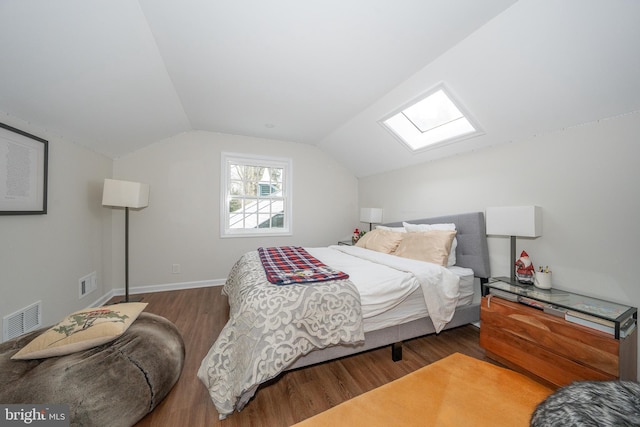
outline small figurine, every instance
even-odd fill
[[[355,228],[354,233],[353,231],[352,242],[354,244],[359,240],[360,236],[360,232],[358,228]]]
[[[533,284],[535,279],[534,272],[535,274],[535,269],[526,251],[522,251],[519,259],[515,262],[516,270],[516,278],[520,283],[527,284]]]

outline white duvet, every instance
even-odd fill
[[[310,254],[329,266],[349,274],[349,278],[357,288],[360,294],[364,319],[377,315],[393,308],[399,304],[418,287],[422,287],[428,313],[435,327],[436,332],[440,332],[453,316],[459,297],[459,277],[447,269],[436,264],[399,257],[354,246],[334,245],[334,246],[315,248],[305,248]]]

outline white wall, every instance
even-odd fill
[[[640,307],[640,288],[636,266],[640,259],[640,146],[637,139],[640,134],[640,113],[634,113],[537,136],[529,139],[392,172],[360,179],[359,196],[363,205],[382,206],[385,210],[385,221],[429,217],[443,214],[482,211],[489,206],[522,205],[537,205],[543,208],[543,236],[536,239],[518,239],[517,251],[526,250],[536,266],[547,265],[552,269],[554,285],[560,288]],[[509,275],[509,239],[505,237],[489,237],[492,276]]]
[[[112,160],[51,135],[26,123],[4,119],[5,123],[49,141],[48,210],[47,215],[22,215],[0,216],[0,318],[9,315],[37,301],[42,300],[42,317],[43,325],[54,323],[70,312],[89,306],[111,289],[106,287],[103,266],[110,261],[108,257],[111,236],[108,223],[109,211],[101,206],[102,183],[104,178],[111,175]],[[95,270],[98,280],[98,290],[79,299],[79,279]]]
[[[95,153],[26,123],[4,119],[5,123],[49,140],[49,174],[48,211],[46,215],[0,216],[0,318],[11,314],[39,300],[43,303],[43,326],[55,323],[68,313],[93,305],[123,288],[124,276],[124,210],[101,207],[103,179],[112,176],[149,183],[151,187],[150,207],[130,213],[130,287],[183,284],[188,286],[198,282],[222,281],[239,255],[260,246],[285,245],[324,246],[350,236],[353,227],[358,225],[357,180],[340,165],[316,148],[308,145],[204,132],[190,132],[167,139],[115,161]],[[223,150],[293,158],[294,180],[294,234],[288,237],[220,239],[219,230],[220,154]],[[78,279],[95,271],[98,279],[98,289],[80,299],[78,293]],[[181,264],[181,274],[172,274],[172,264]]]
[[[244,253],[260,246],[289,245],[318,246],[332,244],[349,235],[356,223],[358,212],[356,178],[336,162],[315,147],[302,144],[198,131],[181,134],[154,144],[115,161],[114,175],[117,179],[134,180],[150,184],[150,203],[147,208],[130,212],[130,288],[168,284],[188,284],[194,282],[224,279],[235,261]],[[220,184],[220,154],[225,151],[293,158],[293,235],[288,237],[220,238],[219,224]],[[120,288],[116,278],[124,276],[121,250],[124,212],[115,210],[114,215],[114,288]],[[180,264],[181,274],[172,274],[172,264]]]

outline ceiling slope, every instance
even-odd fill
[[[115,158],[174,134],[190,130],[214,131],[314,144],[512,4],[514,0],[458,0],[445,2],[432,0],[367,0],[279,1],[142,0],[138,2],[127,0],[2,0],[0,8],[0,58],[0,112]]]
[[[333,156],[360,177],[620,114],[640,109],[640,86],[635,82],[640,72],[640,2],[633,0],[484,0],[452,0],[327,0],[314,2],[245,0],[241,2],[214,0],[94,0],[2,0],[0,7],[0,112],[111,157],[116,158],[170,136],[189,130],[203,130],[314,144]],[[381,118],[438,84],[444,84],[481,125],[485,135],[418,154],[412,154],[377,123]]]
[[[0,4],[0,76],[0,111],[33,124],[50,134],[81,144],[112,157],[116,157],[135,150],[152,142],[191,128],[138,3],[127,0],[94,1],[72,0],[51,1],[41,0],[3,0]]]
[[[273,2],[254,0],[240,2],[200,0],[177,2],[170,0],[141,0],[141,4],[156,40],[161,54],[193,128],[315,144],[332,131],[486,23],[514,1],[494,0],[479,2],[472,0],[439,1],[411,0],[329,0],[317,1],[281,0]]]
[[[493,145],[507,143],[540,134],[640,110],[640,85],[636,82],[640,71],[640,2],[628,1],[526,1],[522,0],[399,85],[324,139],[318,146],[344,162],[358,177],[395,169]],[[486,135],[416,154],[411,153],[376,123],[384,116],[421,93],[443,81],[480,124]]]

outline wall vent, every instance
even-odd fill
[[[41,300],[35,303],[3,318],[3,341],[6,341],[37,329],[41,326],[41,314],[42,310],[41,305]]]
[[[93,272],[88,275],[79,279],[79,297],[80,299],[97,289],[97,277],[96,272]]]

